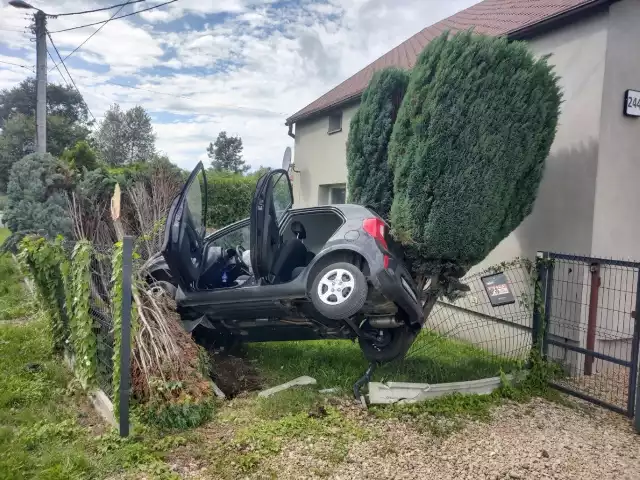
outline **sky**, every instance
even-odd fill
[[[140,104],[150,113],[157,138],[156,147],[182,168],[191,169],[200,161],[207,162],[206,148],[222,130],[243,138],[244,158],[253,168],[280,166],[285,147],[294,145],[287,133],[285,119],[423,28],[474,4],[479,0],[180,0],[171,4],[108,23],[65,62],[95,119],[99,122],[111,104],[117,103],[126,109]],[[9,88],[35,73],[35,44],[29,28],[32,12],[8,6],[8,0],[0,0],[0,61],[21,65],[0,64],[0,89]],[[47,25],[57,48],[64,57],[89,37],[100,25],[57,33],[62,29],[108,20],[118,8],[104,12],[49,18]],[[30,4],[50,14],[83,11],[122,3],[126,0],[32,0]],[[148,0],[123,7],[118,16],[163,3],[168,0]],[[49,72],[49,82],[64,83],[57,69]],[[48,48],[55,59],[56,54],[48,40]]]

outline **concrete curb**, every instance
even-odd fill
[[[390,382],[386,383],[374,382],[369,382],[369,404],[397,404],[413,403],[428,400],[455,393],[468,394],[476,394],[485,395],[490,394],[495,390],[501,386],[501,377],[493,377],[478,380],[436,384],[396,382]],[[513,381],[515,375],[507,375],[506,378],[509,382]]]

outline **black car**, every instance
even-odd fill
[[[392,244],[385,221],[369,208],[358,205],[332,205],[292,210],[293,196],[287,170],[274,170],[259,179],[252,203],[250,218],[233,224],[205,237],[205,221],[207,210],[206,200],[208,196],[204,167],[199,163],[172,204],[166,223],[162,252],[152,260],[151,277],[174,295],[183,324],[199,341],[224,347],[239,342],[253,342],[318,339],[357,339],[368,361],[385,362],[404,355],[425,321],[415,285],[402,261],[402,251]]]

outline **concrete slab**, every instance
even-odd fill
[[[317,383],[315,379],[311,377],[307,376],[302,376],[288,382],[268,389],[260,392],[257,396],[265,398],[282,391],[291,388],[295,386],[314,385]]]
[[[492,377],[473,381],[456,382],[436,384],[397,382],[390,382],[386,383],[374,382],[369,382],[369,404],[375,404],[413,403],[433,399],[438,397],[455,393],[470,394],[489,394],[501,386],[501,377]],[[512,381],[513,375],[507,375],[507,380]]]

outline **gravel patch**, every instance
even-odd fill
[[[277,472],[277,478],[393,479],[435,478],[440,480],[491,479],[548,479],[621,480],[640,479],[640,436],[635,433],[628,421],[619,415],[579,403],[573,408],[537,399],[527,404],[510,404],[495,408],[492,421],[486,423],[470,422],[462,431],[445,438],[438,438],[425,433],[419,433],[410,422],[395,420],[375,421],[362,419],[379,432],[379,436],[373,440],[352,444],[344,455],[337,457],[329,439],[318,442],[296,442],[291,444],[279,455],[268,462],[268,472]]]

